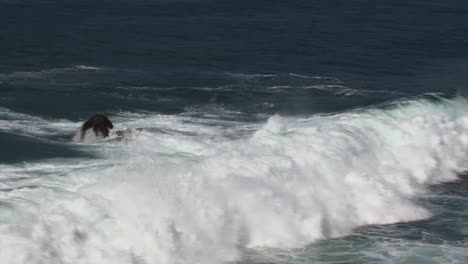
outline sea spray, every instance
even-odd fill
[[[11,173],[38,174],[33,180],[25,179],[9,191],[0,192],[1,209],[0,226],[0,261],[8,263],[218,263],[238,259],[246,247],[300,247],[321,239],[347,235],[356,227],[371,224],[384,224],[429,218],[431,214],[414,200],[428,185],[457,179],[456,173],[466,169],[468,137],[468,104],[464,98],[433,100],[420,99],[404,101],[380,108],[361,109],[332,115],[316,115],[306,118],[271,116],[265,124],[230,124],[252,130],[250,134],[233,139],[224,133],[225,126],[204,123],[186,116],[134,115],[116,117],[121,126],[127,127],[135,123],[146,123],[142,131],[135,130],[125,142],[93,144],[109,162],[82,167],[61,167],[64,171],[41,174],[41,170],[27,170],[30,165],[3,167]],[[50,161],[52,165],[60,166],[59,162]]]

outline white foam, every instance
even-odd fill
[[[261,78],[270,78],[278,76],[279,75],[273,74],[259,74],[251,73],[253,74],[243,73],[224,73],[227,75],[235,78],[244,79]]]
[[[113,120],[125,127],[145,125],[144,130],[131,134],[131,140],[116,145],[102,144],[101,153],[112,165],[83,168],[74,168],[59,175],[51,171],[43,181],[35,181],[35,188],[20,188],[7,192],[0,192],[0,201],[8,205],[0,208],[0,261],[5,263],[218,263],[238,259],[244,247],[299,247],[319,239],[346,235],[356,227],[369,224],[382,224],[423,219],[431,215],[413,200],[430,184],[457,179],[456,172],[466,169],[468,145],[468,102],[459,98],[436,103],[420,100],[398,104],[385,110],[367,109],[334,115],[305,118],[273,116],[265,124],[253,126],[241,123],[236,125],[251,131],[250,135],[233,140],[221,133],[227,127],[204,123],[189,117],[154,115],[122,115]]]
[[[75,71],[94,71],[105,70],[109,68],[102,67],[82,65],[77,65],[75,66],[59,68],[52,68],[35,71],[20,71],[9,73],[0,73],[0,79],[5,81],[23,79],[41,79],[46,78],[57,75]]]
[[[267,87],[267,89],[272,90],[280,90],[299,89],[297,90],[305,89],[320,90],[325,91],[331,93],[335,95],[344,96],[367,96],[371,94],[384,94],[399,95],[403,95],[404,93],[394,91],[382,90],[355,89],[341,85],[331,84],[333,85],[323,84],[318,85],[298,86],[278,85]]]
[[[39,137],[59,135],[67,134],[71,134],[80,123],[78,123],[63,119],[55,120],[49,120],[39,117],[21,113],[13,111],[9,109],[0,107],[0,132],[32,137]]]
[[[93,66],[82,65],[79,65],[71,67],[72,69],[85,70],[97,70],[95,71],[100,70],[105,69],[105,68]]]
[[[293,73],[289,73],[289,76],[300,78],[307,79],[318,79],[329,80],[333,81],[337,83],[338,83],[342,82],[338,79],[334,77],[322,76],[313,75],[313,76],[298,74]]]
[[[328,91],[336,95],[349,96],[365,96],[371,94],[384,94],[403,95],[404,93],[394,91],[384,90],[377,90],[359,89],[355,89],[348,87],[340,85],[312,85],[308,86],[304,86],[299,88],[310,89],[323,90]]]

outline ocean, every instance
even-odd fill
[[[0,0],[0,264],[200,264],[407,263],[468,263],[468,1],[455,0],[295,1],[146,0]],[[97,113],[105,114],[115,124],[108,139],[81,142],[73,139],[85,120]]]

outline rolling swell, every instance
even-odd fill
[[[10,189],[0,193],[0,261],[7,263],[215,263],[239,259],[244,249],[264,246],[278,248],[300,247],[320,239],[346,236],[358,227],[373,224],[386,224],[427,219],[432,213],[415,199],[426,192],[430,184],[457,180],[457,173],[466,170],[468,135],[468,102],[462,98],[433,100],[417,99],[398,102],[378,108],[361,109],[332,115],[316,115],[306,118],[271,116],[265,124],[208,121],[187,116],[121,114],[115,117],[118,126],[129,128],[144,124],[143,131],[134,131],[125,142],[105,145],[99,149],[104,160],[87,161],[89,166],[78,167],[54,161],[45,161],[41,164],[3,165],[1,179]],[[30,176],[17,181],[12,180],[15,175]],[[240,137],[231,137],[232,133],[242,133]],[[34,183],[34,188],[23,188]]]

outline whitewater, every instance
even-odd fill
[[[420,199],[431,194],[430,188],[445,182],[458,182],[460,174],[467,170],[468,146],[468,101],[462,97],[447,99],[433,96],[397,100],[385,104],[341,112],[298,117],[273,115],[265,121],[251,122],[223,118],[223,114],[232,114],[219,108],[205,118],[186,113],[169,115],[147,112],[115,112],[109,115],[118,130],[126,131],[124,139],[113,133],[110,140],[79,143],[70,139],[82,123],[61,119],[47,119],[0,108],[0,133],[21,135],[76,149],[89,154],[81,158],[59,158],[0,165],[0,263],[23,264],[61,263],[66,264],[105,263],[209,263],[250,262],[246,255],[305,248],[309,245],[348,237],[359,228],[431,219],[432,213]],[[442,243],[444,250],[452,250],[450,263],[464,263],[468,254],[462,249]]]

